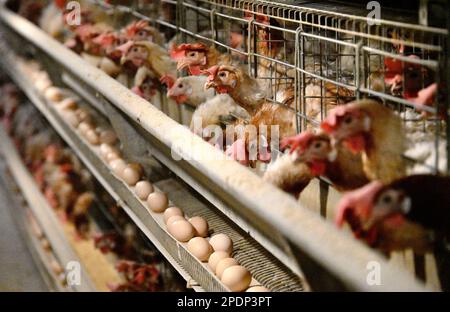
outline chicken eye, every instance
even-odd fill
[[[347,124],[347,125],[352,123],[353,122],[353,118],[352,116],[348,116],[344,119],[344,123]]]
[[[226,77],[226,73],[224,72],[220,72],[219,75],[219,77],[223,78]]]
[[[138,48],[136,47],[135,46],[132,50],[132,52],[137,53],[138,52]]]
[[[138,32],[138,36],[144,37],[146,34],[147,33],[143,30],[142,30]]]
[[[179,84],[178,87],[178,88],[182,89],[180,88],[183,88],[183,84]]]
[[[393,199],[391,195],[385,194],[387,195],[383,195],[383,197],[381,199],[382,203],[387,204],[391,204],[393,201]]]
[[[322,142],[318,141],[320,142],[316,142],[314,145],[315,150],[316,149],[320,149],[322,146]]]
[[[190,53],[189,54],[190,57],[195,57],[197,53],[198,52],[192,52]]]

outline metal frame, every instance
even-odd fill
[[[58,43],[29,22],[3,8],[0,12],[0,18],[5,24],[41,50],[104,98],[131,120],[133,125],[146,134],[146,138],[156,151],[154,156],[164,163],[171,159],[170,151],[173,143],[180,140],[193,143],[180,146],[179,152],[183,155],[190,155],[194,149],[205,155],[216,156],[205,160],[184,160],[167,164],[170,169],[195,188],[201,186],[200,193],[208,199],[208,194],[212,194],[226,204],[217,208],[231,210],[262,230],[267,237],[273,237],[275,233],[280,233],[302,252],[307,260],[320,264],[331,278],[339,280],[349,290],[372,291],[412,290],[419,291],[425,290],[422,284],[404,271],[388,263],[384,258],[326,222],[318,216],[299,205],[295,200],[276,188],[265,183],[258,177],[233,161],[223,158],[223,154],[153,107],[99,70],[85,63],[81,58]],[[383,284],[378,286],[371,286],[366,283],[366,264],[371,261],[377,261],[380,265]],[[314,276],[314,272],[305,272],[305,276]]]

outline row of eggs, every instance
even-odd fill
[[[57,103],[64,119],[77,129],[84,138],[92,145],[99,145],[101,158],[107,162],[113,173],[128,185],[134,187],[134,191],[137,197],[146,202],[149,209],[156,213],[163,213],[163,218],[169,233],[177,240],[187,244],[187,250],[202,262],[207,262],[208,267],[217,277],[220,281],[232,291],[265,292],[270,291],[262,286],[250,286],[252,281],[251,273],[244,267],[240,265],[237,260],[232,257],[233,247],[233,241],[225,234],[217,234],[208,239],[209,226],[206,220],[199,216],[186,219],[183,211],[177,207],[169,207],[169,200],[165,193],[155,191],[151,183],[141,179],[143,171],[139,164],[129,164],[122,159],[118,150],[113,146],[118,139],[112,130],[95,127],[89,113],[82,109],[77,108],[75,101],[69,98],[64,99],[63,93],[57,88],[49,86],[45,91],[44,95],[48,100]]]

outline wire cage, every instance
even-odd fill
[[[446,29],[384,19],[374,21],[367,18],[367,10],[356,11],[340,5],[338,13],[324,3],[293,2],[289,0],[284,2],[253,0],[240,1],[234,0],[138,0],[124,1],[84,0],[101,7],[113,18],[108,20],[116,30],[138,19],[146,20],[164,34],[167,40],[165,48],[170,49],[176,44],[200,41],[214,47],[222,53],[230,55],[244,67],[249,75],[255,78],[266,92],[266,100],[288,108],[295,116],[297,133],[309,129],[316,129],[332,108],[364,97],[375,97],[402,116],[410,145],[404,157],[412,162],[411,173],[426,172],[449,172],[448,117],[448,59],[449,37]],[[181,108],[167,100],[165,92],[161,89],[153,104],[181,123],[190,123],[181,116],[184,108],[193,112],[194,108],[184,104]],[[314,208],[319,205],[321,215],[332,219],[328,212],[335,199],[328,192],[328,184],[321,179],[319,187],[307,192],[314,193]],[[61,85],[67,85],[82,94],[70,81],[71,75],[59,75],[60,69],[49,56],[41,56],[43,64],[49,57],[49,62],[44,67],[55,70],[53,76],[62,78]],[[417,100],[426,88],[437,89],[425,104]],[[87,95],[96,94],[92,102],[107,101],[98,95],[97,84],[93,88],[87,85]],[[279,95],[287,89],[291,95],[287,100]],[[309,194],[301,199],[305,207],[312,208],[304,201]],[[18,41],[14,50],[21,49]],[[326,191],[322,192],[323,183]]]
[[[404,156],[412,165],[411,173],[432,172],[449,172],[448,118],[447,61],[448,30],[416,24],[368,18],[368,10],[341,10],[347,13],[334,13],[324,4],[297,3],[293,4],[259,0],[162,0],[158,3],[145,1],[138,1],[129,6],[109,4],[92,0],[96,3],[115,11],[121,11],[149,21],[163,32],[172,43],[201,41],[229,54],[246,66],[249,74],[257,79],[266,91],[266,100],[287,106],[295,111],[297,132],[307,129],[315,129],[333,107],[361,98],[374,97],[398,112],[404,122],[410,145]],[[419,97],[426,88],[437,88],[436,94],[423,104]],[[293,92],[289,101],[281,101],[278,96],[279,92],[290,88]]]

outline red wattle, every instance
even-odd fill
[[[344,142],[345,146],[352,152],[355,154],[356,154],[364,150],[365,148],[365,140],[363,136],[362,135],[358,135],[347,139]]]

